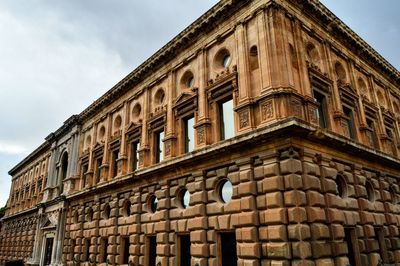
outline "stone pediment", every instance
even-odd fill
[[[174,107],[185,102],[190,99],[197,95],[197,90],[192,91],[194,92],[183,92],[174,100],[173,105]]]
[[[193,88],[191,92],[183,92],[177,97],[173,103],[173,108],[175,117],[179,117],[183,115],[194,111],[197,110],[197,88]]]

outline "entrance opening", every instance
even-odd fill
[[[129,262],[129,245],[130,247],[129,237],[124,237],[122,238],[121,247],[123,247],[123,251],[121,264],[128,264]]]
[[[156,240],[156,236],[150,236],[147,238],[147,242],[148,262],[148,266],[156,266],[156,255],[157,257],[156,250],[157,244]]]
[[[182,235],[178,236],[179,250],[179,266],[190,266],[191,264],[191,258],[190,247],[191,249],[190,235],[188,234],[186,235]]]
[[[349,264],[352,265],[356,265],[355,260],[355,256],[354,258],[355,252],[352,237],[353,232],[354,234],[354,229],[352,228],[345,228],[345,236],[344,241],[346,242],[348,250],[347,256],[349,260]]]
[[[53,245],[54,238],[46,238],[45,250],[44,261],[44,265],[46,266],[51,264],[51,260]]]
[[[223,266],[237,266],[237,258],[236,241],[236,237],[234,232],[223,232],[221,233],[220,234],[220,265]]]
[[[108,238],[102,238],[101,241],[101,262],[103,263],[107,261],[107,257],[108,253],[107,254],[108,244]]]
[[[379,244],[379,251],[381,258],[382,259],[384,263],[389,263],[389,260],[386,247],[384,234],[383,229],[384,228],[376,228],[374,229],[375,233],[375,237]]]

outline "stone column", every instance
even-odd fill
[[[127,148],[126,141],[126,130],[129,123],[128,119],[129,117],[128,113],[129,111],[129,106],[126,101],[124,103],[122,115],[121,120],[122,120],[121,129],[120,150],[120,152],[119,157],[117,161],[118,167],[118,175],[125,175],[128,171],[127,161],[128,159],[126,148]]]
[[[268,45],[269,39],[266,30],[266,26],[265,9],[261,9],[257,14],[258,39],[259,47],[259,58],[260,58],[259,62],[261,77],[261,91],[266,90],[271,84],[271,79],[272,79],[270,70],[271,68],[271,55],[269,54]]]
[[[144,88],[143,105],[143,115],[142,126],[141,139],[140,148],[138,152],[139,153],[139,157],[138,168],[140,169],[148,165],[149,165],[149,150],[148,129],[148,117],[150,113],[150,97],[151,95],[148,88]]]
[[[174,96],[174,92],[176,89],[176,74],[174,71],[170,71],[168,77],[168,86],[169,90],[165,93],[167,93],[167,110],[166,125],[166,129],[164,141],[164,159],[167,159],[175,156],[176,148],[177,145],[176,140],[174,125],[175,124],[172,107],[173,103]]]

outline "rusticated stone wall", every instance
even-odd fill
[[[235,233],[238,265],[346,265],[353,260],[354,265],[376,265],[380,259],[388,263],[400,262],[400,241],[398,228],[400,219],[400,208],[397,203],[399,197],[398,170],[376,165],[372,161],[357,159],[352,160],[333,151],[323,153],[296,145],[292,147],[267,149],[239,156],[230,154],[237,159],[230,160],[223,152],[219,161],[226,161],[213,167],[199,164],[193,172],[181,168],[180,174],[159,172],[146,176],[136,176],[134,181],[107,191],[98,191],[75,200],[68,211],[64,256],[69,265],[73,265],[72,256],[83,265],[90,265],[85,255],[85,238],[90,240],[89,254],[91,262],[101,266],[105,260],[102,239],[108,239],[107,259],[110,264],[122,265],[124,239],[129,239],[129,261],[135,265],[148,265],[148,236],[155,236],[157,244],[157,262],[161,265],[176,265],[180,259],[178,236],[190,234],[191,265],[220,265],[222,260],[220,233],[231,232]],[[229,180],[233,186],[233,197],[226,204],[219,198],[218,189],[224,180]],[[182,207],[181,191],[190,191],[190,205],[186,209]],[[150,208],[149,201],[153,195],[158,198],[158,206],[154,214]],[[93,209],[93,219],[88,217],[89,209]],[[110,206],[109,219],[107,214]],[[130,212],[126,213],[128,205]]]
[[[37,213],[31,213],[9,219],[4,220],[1,228],[0,241],[0,265],[2,265],[7,261],[18,260],[22,259],[26,261],[32,254],[34,243],[34,239],[37,227]]]

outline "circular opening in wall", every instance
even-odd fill
[[[372,202],[375,200],[375,194],[374,189],[371,183],[372,182],[366,182],[366,188],[367,196],[369,201]]]
[[[338,195],[343,198],[347,197],[347,186],[345,181],[343,177],[339,175],[336,178],[336,187]]]
[[[194,76],[192,72],[190,71],[186,71],[184,75],[182,77],[181,82],[181,86],[183,89],[192,88],[194,83]]]
[[[120,115],[118,115],[114,120],[114,125],[115,129],[119,129],[120,128],[122,123],[122,119]]]
[[[74,223],[78,223],[78,218],[79,216],[78,211],[75,211],[73,215],[73,220],[72,218],[73,222]]]
[[[148,204],[148,208],[151,213],[155,213],[157,210],[158,204],[158,200],[156,196],[154,195],[152,195],[149,199]]]
[[[92,208],[88,208],[86,218],[87,222],[89,222],[93,221],[93,212]]]
[[[165,94],[163,89],[159,89],[156,93],[155,96],[155,100],[156,104],[160,105],[164,103],[165,99]]]
[[[86,138],[86,146],[85,144],[86,148],[90,147],[91,143],[91,137],[89,134]]]
[[[230,52],[226,49],[221,49],[217,54],[215,58],[215,64],[216,68],[228,68],[231,62],[231,57]]]
[[[122,213],[124,217],[127,217],[131,215],[131,202],[128,200],[124,202],[123,207]]]
[[[218,188],[218,195],[220,200],[224,203],[225,203],[229,202],[232,198],[233,192],[233,188],[232,183],[228,180],[226,179],[222,181],[217,188]]]
[[[109,205],[110,204],[106,204],[104,207],[103,214],[103,218],[105,219],[109,219],[110,217],[111,209]]]
[[[178,197],[178,201],[181,208],[185,209],[189,206],[190,202],[190,192],[186,189],[181,189],[179,192]]]
[[[99,138],[102,139],[104,138],[105,132],[105,127],[103,126],[101,126],[99,130]]]
[[[140,104],[136,104],[132,110],[133,121],[134,120],[136,121],[139,117],[141,113],[141,106]]]

